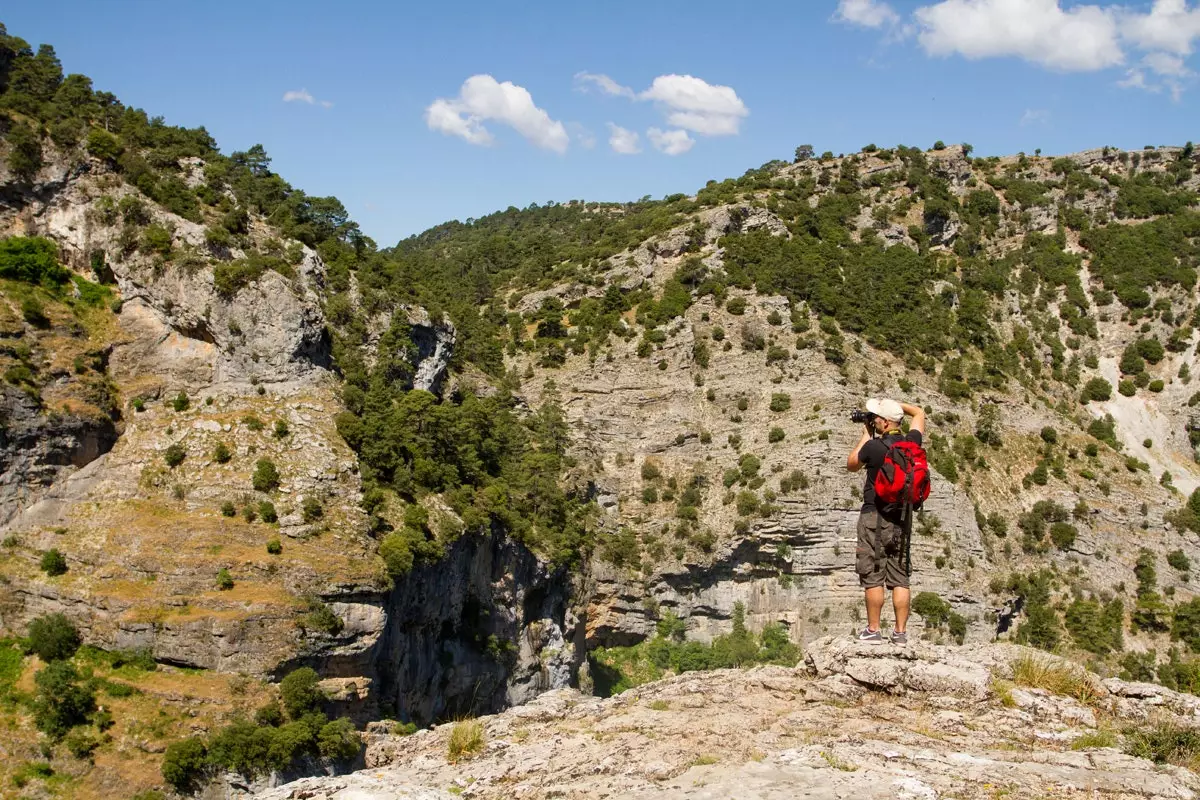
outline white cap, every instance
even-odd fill
[[[865,403],[866,410],[881,418],[894,422],[899,422],[904,418],[904,413],[902,407],[898,402],[888,398],[869,398]]]

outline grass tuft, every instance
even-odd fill
[[[1013,679],[1016,684],[1033,688],[1041,688],[1057,695],[1071,697],[1086,705],[1094,705],[1099,699],[1101,690],[1094,678],[1083,668],[1031,655],[1024,655],[1013,663]]]
[[[1117,742],[1117,737],[1112,731],[1106,730],[1087,731],[1082,735],[1071,743],[1071,750],[1083,750],[1095,748],[1103,748],[1114,747]]]
[[[462,720],[455,723],[450,735],[448,746],[449,761],[454,762],[466,756],[476,753],[482,749],[485,741],[484,729],[482,723],[477,720]]]

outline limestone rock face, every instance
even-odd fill
[[[25,393],[6,383],[0,385],[0,525],[8,521],[22,507],[61,477],[89,463],[112,448],[118,437],[117,426],[107,416],[61,415],[48,420],[41,414],[37,403]]]
[[[375,699],[401,717],[422,723],[527,702],[544,691],[572,686],[585,655],[580,639],[582,629],[572,607],[572,586],[568,575],[561,570],[551,571],[525,548],[501,535],[464,537],[456,541],[440,563],[416,569],[400,580],[386,600],[387,618],[379,646],[369,654],[369,665],[380,677],[382,693]]]
[[[1195,726],[1197,719],[1167,709],[1186,699],[1158,687],[1161,704],[1127,687],[1121,703],[1102,693],[1091,707],[1038,689],[1011,689],[1015,706],[1004,704],[991,683],[991,671],[1011,669],[1010,658],[1054,658],[1022,647],[954,648],[918,645],[905,649],[827,638],[813,643],[806,661],[794,668],[776,666],[679,675],[601,701],[569,690],[550,691],[525,705],[480,720],[485,740],[480,751],[451,762],[447,746],[453,722],[403,738],[377,730],[367,734],[367,770],[338,777],[308,778],[259,793],[264,800],[390,800],[460,795],[478,798],[543,797],[750,798],[754,800],[793,798],[992,798],[999,786],[1009,798],[1068,798],[1088,786],[1089,797],[1190,799],[1200,795],[1200,778],[1192,771],[1123,754],[1120,735],[1111,735],[1112,746],[1071,747],[1083,735],[1102,742],[1094,711],[1102,710],[1120,726],[1137,725],[1151,709],[1176,725]],[[830,686],[843,686],[842,695],[831,695]]]

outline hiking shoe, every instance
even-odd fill
[[[858,641],[871,644],[882,644],[882,638],[881,631],[878,630],[872,631],[869,627],[862,630],[858,637]]]
[[[908,637],[906,632],[901,632],[893,631],[889,637],[891,644],[898,646],[905,646],[908,642]]]

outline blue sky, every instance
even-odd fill
[[[1200,140],[1193,48],[1200,44],[1200,3],[1176,0],[1097,6],[1053,0],[952,0],[886,3],[879,0],[735,3],[709,2],[496,3],[210,2],[206,4],[41,0],[11,4],[0,13],[11,34],[54,45],[67,72],[83,72],[124,101],[180,125],[207,127],[226,152],[262,142],[280,175],[311,194],[335,194],[381,247],[444,221],[555,200],[626,200],[694,190],[775,158],[789,159],[797,144],[812,143],[818,151],[851,152],[868,143],[929,146],[936,140],[974,143],[978,156],[1035,150],[1058,154],[1103,145],[1130,147]]]

